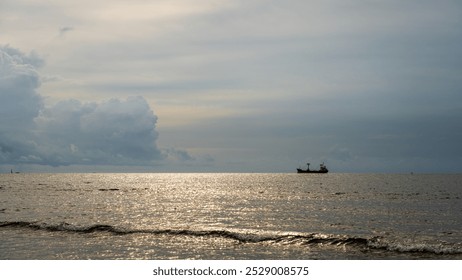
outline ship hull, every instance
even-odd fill
[[[317,174],[322,173],[328,173],[328,170],[307,170],[297,169],[297,173],[316,173],[314,174],[319,173]]]

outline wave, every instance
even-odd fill
[[[310,246],[314,245],[323,246],[344,246],[355,247],[361,250],[370,250],[389,251],[397,253],[411,253],[445,255],[455,255],[462,254],[462,248],[460,244],[404,244],[394,241],[387,241],[384,237],[376,236],[367,238],[341,235],[335,235],[319,233],[285,233],[245,231],[241,232],[226,230],[203,230],[181,229],[130,229],[101,224],[97,224],[86,226],[78,226],[66,223],[51,224],[21,221],[5,222],[0,222],[0,228],[17,228],[55,232],[64,232],[85,234],[96,233],[107,233],[117,235],[142,234],[182,236],[221,238],[231,239],[243,243],[259,243],[292,244]]]
[[[414,253],[425,254],[448,255],[457,255],[462,254],[462,246],[455,247],[454,245],[444,244],[426,244],[422,243],[418,244],[403,244],[396,242],[386,242],[382,241],[380,242],[371,242],[368,246],[374,249],[390,251],[402,253]]]

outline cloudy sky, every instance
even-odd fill
[[[277,0],[24,0],[0,0],[0,170],[45,171],[276,172],[291,172],[308,162],[315,166],[324,161],[333,172],[462,172],[462,2],[457,0]]]

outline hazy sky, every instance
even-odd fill
[[[0,0],[0,171],[78,171],[291,172],[308,162],[315,166],[323,162],[334,172],[462,172],[462,2],[458,0],[284,0],[67,0]]]

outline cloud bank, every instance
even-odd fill
[[[189,0],[144,0],[58,1],[2,0],[0,31],[2,41],[24,50],[34,49],[46,58],[46,65],[40,68],[40,79],[35,71],[44,64],[37,55],[20,53],[10,48],[4,61],[19,60],[3,63],[2,88],[9,88],[8,102],[2,100],[2,161],[15,160],[47,162],[53,164],[121,162],[151,162],[149,158],[163,158],[155,170],[169,171],[232,172],[294,172],[294,168],[307,162],[325,162],[333,172],[461,172],[462,164],[462,78],[462,2],[453,0],[429,1],[292,0],[284,1],[203,0],[193,6]],[[137,145],[127,140],[135,131],[108,133],[119,128],[111,126],[90,127],[104,118],[113,119],[121,113],[116,102],[129,103],[143,108],[143,102],[125,99],[134,94],[143,96],[149,104],[155,104],[156,114],[162,116],[161,137],[144,133]],[[112,145],[96,146],[110,138]],[[52,106],[47,105],[51,100],[64,100]]]
[[[40,85],[40,79],[37,69],[43,65],[43,61],[35,53],[25,54],[18,50],[7,46],[0,46],[0,164],[33,164],[57,166],[78,164],[89,165],[147,165],[165,157],[155,143],[159,135],[156,129],[157,117],[143,97],[130,97],[126,99],[111,99],[106,101],[85,103],[73,99],[61,101],[51,106],[44,106],[44,98],[37,91]]]

